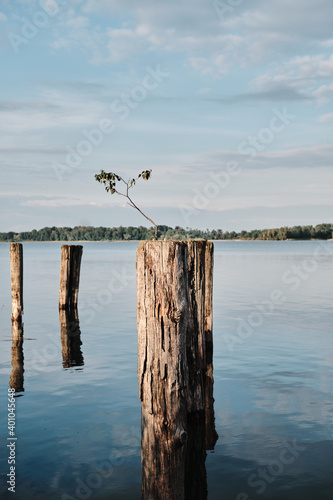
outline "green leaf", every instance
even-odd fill
[[[148,180],[150,178],[152,170],[146,170],[144,171],[143,171],[141,175],[143,176],[141,177],[145,180]]]

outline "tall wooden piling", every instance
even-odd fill
[[[83,248],[81,245],[62,245],[61,250],[60,284],[59,295],[59,309],[68,309],[68,310],[77,308],[81,261]]]
[[[11,278],[12,307],[12,312],[11,317],[12,321],[22,322],[23,306],[23,245],[19,243],[10,243],[10,256]]]
[[[142,499],[163,500],[167,499],[184,500],[188,495],[189,475],[193,469],[193,459],[186,457],[187,441],[189,450],[197,449],[193,441],[197,426],[201,427],[200,433],[201,439],[200,449],[205,446],[205,435],[201,431],[205,426],[207,361],[206,346],[211,340],[209,333],[212,329],[212,288],[213,244],[200,239],[200,241],[156,241],[140,243],[137,252],[137,316],[138,338],[138,369],[139,393],[142,404]]]

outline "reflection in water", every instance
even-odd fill
[[[213,375],[213,345],[212,334],[211,330],[206,333],[206,372],[204,375],[205,397],[205,446],[206,450],[214,450],[215,445],[218,439],[218,435],[216,431],[215,424],[214,402],[213,393],[214,380]]]
[[[11,389],[15,389],[16,393],[24,392],[24,366],[23,343],[23,322],[12,321],[12,340],[11,361],[12,369],[9,384]]]
[[[218,438],[215,426],[215,420],[213,390],[214,379],[213,378],[212,351],[212,344],[207,343],[206,347],[207,363],[207,370],[204,376],[205,398],[205,410],[202,412],[192,413],[187,416],[188,420],[188,432],[190,437],[187,444],[186,461],[185,492],[185,499],[190,499],[203,500],[207,498],[207,477],[205,464],[206,454],[206,450],[213,451]]]
[[[147,408],[142,407],[142,441],[141,445],[142,467],[142,500],[183,500],[187,499],[200,500],[207,500],[207,479],[205,463],[207,437],[214,437],[214,444],[211,440],[209,449],[214,449],[217,437],[213,418],[209,421],[212,428],[208,429],[205,411],[187,414],[186,419],[185,432],[174,433],[172,422],[160,422],[156,415],[151,414]],[[211,399],[209,414],[213,414],[213,399]]]
[[[84,365],[84,361],[81,349],[82,342],[81,341],[81,334],[77,309],[71,310],[59,310],[59,317],[61,333],[61,339],[63,363],[63,367],[67,368]]]
[[[192,413],[188,415],[188,429],[189,439],[187,445],[185,467],[185,490],[184,499],[203,500],[207,499],[207,477],[205,463],[206,456],[205,439],[205,412],[200,411],[195,414]]]
[[[206,450],[213,450],[218,438],[215,427],[213,387],[212,353],[207,352],[207,370],[204,375],[205,409],[189,413],[182,411],[185,401],[180,401],[174,406],[179,410],[174,415],[174,419],[170,421],[170,413],[167,409],[163,419],[160,414],[157,407],[159,403],[166,404],[159,399],[164,397],[161,390],[158,394],[152,394],[154,410],[152,412],[150,406],[143,403],[141,411],[141,429],[142,433],[141,450],[142,472],[142,500],[204,500],[208,499],[207,484],[207,477],[205,464],[206,456]],[[212,351],[212,342],[207,349]]]

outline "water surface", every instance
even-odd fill
[[[332,335],[333,313],[333,242],[215,242],[214,285],[214,388],[216,427],[219,437],[214,452],[207,452],[208,500],[278,499],[283,500],[324,500],[333,498],[333,438],[332,434],[333,340]],[[79,299],[79,320],[80,344],[74,347],[65,342],[64,327],[59,324],[58,299],[61,243],[24,243],[24,345],[13,347],[10,317],[10,289],[9,244],[0,244],[0,375],[1,379],[0,410],[1,447],[0,452],[2,498],[11,498],[6,486],[7,462],[7,392],[13,369],[11,365],[12,353],[16,361],[16,377],[22,376],[23,390],[16,399],[17,439],[17,474],[16,499],[136,499],[140,498],[141,473],[140,456],[141,423],[137,379],[136,311],[135,242],[84,242]],[[17,366],[24,355],[24,372]]]

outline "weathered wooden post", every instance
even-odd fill
[[[80,269],[83,247],[80,245],[62,245],[61,250],[60,284],[59,295],[59,309],[77,309],[80,273]]]
[[[199,424],[205,430],[205,413],[206,403],[205,384],[207,368],[206,346],[207,342],[206,335],[209,327],[211,329],[212,299],[205,296],[212,293],[213,244],[200,239],[200,241],[153,241],[140,243],[137,252],[137,295],[138,363],[139,394],[142,404],[142,499],[165,500],[171,498],[175,500],[184,500],[188,494],[189,474],[193,473],[193,459],[186,457],[186,449],[198,449],[197,445],[190,445]],[[204,454],[205,436],[203,434],[200,447]],[[202,460],[198,463],[204,466],[204,455]]]
[[[12,321],[22,322],[23,306],[23,245],[19,243],[10,243],[10,256],[11,278],[12,306],[12,312],[11,317]]]
[[[11,361],[12,369],[9,382],[10,388],[15,389],[16,393],[24,391],[24,367],[23,344],[23,326],[22,322],[16,321],[12,321],[12,338]]]
[[[184,465],[187,435],[187,401],[188,371],[186,353],[186,339],[187,335],[189,298],[187,280],[187,247],[185,242],[141,242],[137,251],[137,286],[138,364],[139,393],[142,404],[142,499],[183,499],[185,475]]]
[[[83,355],[81,349],[82,342],[81,341],[81,334],[77,309],[69,311],[68,310],[60,309],[59,311],[60,331],[61,343],[62,347],[63,367],[67,368],[75,366],[80,366],[84,365]]]
[[[190,297],[189,310],[189,317],[190,327],[187,338],[187,349],[188,363],[191,369],[189,383],[190,384],[188,398],[188,412],[205,412],[205,384],[207,373],[207,348],[208,336],[212,334],[212,295],[213,263],[213,244],[204,240],[187,241],[188,253],[188,285]]]

